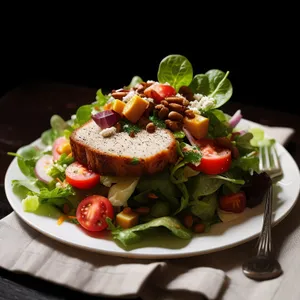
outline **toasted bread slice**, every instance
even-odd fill
[[[174,136],[169,130],[157,128],[154,133],[149,133],[145,130],[138,132],[134,137],[130,137],[128,133],[124,132],[117,133],[109,137],[103,137],[101,133],[101,128],[92,120],[86,123],[72,133],[70,140],[73,155],[75,160],[86,166],[90,169],[99,174],[105,175],[122,176],[140,176],[144,174],[153,174],[161,171],[170,163],[175,163],[177,159],[176,142]]]

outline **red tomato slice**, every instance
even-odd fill
[[[197,141],[197,143],[200,148],[202,155],[201,161],[199,166],[190,165],[192,169],[211,175],[215,175],[223,173],[229,170],[232,161],[231,154],[231,150],[225,147],[217,146],[213,140],[209,139],[202,139]]]
[[[107,228],[108,225],[106,221],[106,217],[113,219],[114,213],[113,207],[110,201],[105,197],[98,195],[93,195],[87,197],[80,202],[77,208],[76,213],[76,217],[78,221],[82,227],[89,231],[101,231]]]
[[[66,176],[66,181],[73,186],[78,188],[81,189],[89,189],[99,184],[100,180],[100,175],[90,170],[89,170],[84,166],[77,162],[74,162],[67,167],[65,172]]]
[[[54,141],[52,149],[53,160],[54,158],[55,161],[58,160],[62,153],[60,153],[59,148],[64,144],[69,143],[69,141],[63,136],[58,138]]]
[[[243,212],[246,207],[246,196],[244,192],[242,191],[240,192],[221,196],[219,200],[219,206],[222,210],[235,213],[239,213]]]
[[[172,86],[165,84],[155,84],[154,82],[154,84],[144,90],[144,93],[147,97],[152,98],[154,99],[156,103],[158,103],[167,97],[175,96],[176,95],[176,91]]]

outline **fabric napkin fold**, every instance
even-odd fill
[[[233,300],[240,299],[284,299],[273,296],[278,295],[285,295],[284,292],[294,293],[299,292],[300,297],[300,288],[296,288],[286,280],[300,275],[300,271],[296,269],[290,272],[287,277],[283,276],[271,281],[257,283],[245,277],[241,272],[241,264],[250,256],[254,246],[254,241],[223,251],[189,258],[162,260],[133,259],[104,255],[69,246],[49,238],[24,223],[14,212],[0,221],[0,267],[16,272],[26,273],[82,292],[115,298],[140,297],[145,300],[178,299],[192,300],[197,299],[227,299]],[[252,123],[258,126],[262,126],[268,136],[274,137],[279,143],[284,145],[294,133],[294,129],[285,127],[270,127]],[[288,243],[300,243],[300,226],[298,221],[291,230],[297,239],[291,240],[283,231],[281,237]],[[296,252],[295,245],[289,249],[285,249],[286,255],[282,257],[282,261],[291,264],[290,255]],[[286,282],[286,288],[281,285]],[[290,297],[286,299],[300,299]],[[300,258],[296,261],[300,263]],[[282,230],[281,226],[278,231]]]

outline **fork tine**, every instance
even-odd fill
[[[278,169],[280,168],[280,164],[277,152],[275,146],[275,145],[271,148],[272,154],[273,159],[274,167]]]

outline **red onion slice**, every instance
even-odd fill
[[[46,173],[53,164],[53,156],[51,155],[45,154],[47,155],[42,156],[37,162],[35,166],[35,173],[38,179],[43,182],[48,184],[49,183],[54,179]]]
[[[183,127],[183,130],[187,138],[192,146],[193,146],[197,145],[197,141],[196,140],[192,135],[187,129]]]
[[[229,125],[233,128],[239,123],[242,118],[241,110],[237,110],[233,116],[231,117],[229,121]]]
[[[121,117],[119,114],[112,110],[105,110],[92,115],[92,118],[97,125],[102,129],[108,128],[114,125],[119,121]]]

